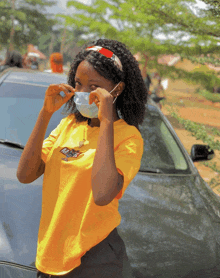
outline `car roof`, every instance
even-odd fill
[[[47,87],[51,84],[53,84],[56,79],[56,84],[63,83],[67,83],[67,79],[68,79],[67,75],[63,74],[50,73],[31,70],[26,69],[14,68],[9,68],[1,73],[0,78],[0,84],[5,83],[9,83],[26,84],[36,86],[40,86]]]

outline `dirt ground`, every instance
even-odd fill
[[[192,92],[195,91],[186,87],[179,90],[174,88],[171,86],[166,91],[166,101],[162,105],[162,111],[167,117],[173,126],[177,134],[188,152],[189,154],[193,144],[206,144],[192,136],[190,132],[185,130],[183,126],[174,118],[170,114],[168,110],[171,105],[177,109],[178,113],[182,118],[191,120],[191,121],[204,124],[208,131],[213,127],[214,127],[220,131],[220,103],[213,103],[207,100],[203,97]],[[206,166],[205,166],[203,162],[194,162],[195,165],[203,178],[213,189],[216,194],[220,195],[220,174],[217,172]],[[215,157],[208,162],[212,164],[216,163],[215,169],[220,170],[220,151],[215,151]],[[215,140],[219,140],[220,142],[220,137],[215,136]],[[214,182],[214,188],[213,185],[213,180]]]

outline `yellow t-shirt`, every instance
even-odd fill
[[[97,146],[97,142],[99,134],[99,127],[90,127],[86,122],[76,123],[74,115],[69,115],[60,122],[56,129],[52,131],[48,138],[44,140],[42,151],[42,158],[46,165],[44,174],[42,204],[42,212],[39,230],[36,263],[37,269],[45,273],[56,275],[63,275],[69,272],[81,264],[81,258],[86,252],[106,238],[112,230],[120,224],[121,217],[118,211],[118,200],[122,197],[125,190],[130,182],[136,175],[140,167],[141,158],[143,153],[143,140],[139,131],[134,126],[128,125],[122,118],[114,123],[114,150],[116,166],[118,170],[124,177],[124,181],[123,188],[112,202],[105,206],[99,206],[95,204],[93,197],[91,183],[91,174],[93,162]],[[79,148],[79,141],[86,140],[83,146]]]

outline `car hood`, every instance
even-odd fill
[[[119,211],[122,218],[118,231],[125,243],[127,252],[135,277],[158,277],[162,278],[185,277],[188,273],[198,270],[218,267],[218,276],[211,276],[207,273],[207,277],[220,277],[220,267],[219,263],[220,255],[220,199],[208,186],[200,176],[196,170],[194,175],[167,175],[143,173],[139,172],[126,190],[123,197],[119,202]],[[192,277],[200,277],[193,275],[192,273]]]
[[[192,175],[167,175],[143,173],[139,172],[126,190],[123,197],[119,202],[119,211],[122,218],[121,223],[118,227],[118,231],[125,243],[127,252],[135,277],[183,277],[191,270],[215,267],[219,261],[220,225],[220,198],[214,194],[198,174]],[[30,184],[22,184],[17,180],[16,173],[22,150],[0,145],[0,260],[28,266],[35,266],[38,230],[41,212],[42,190],[42,176]]]
[[[7,261],[29,266],[35,266],[35,262],[37,242],[38,230],[41,212],[42,177],[30,184],[21,184],[16,177],[16,173],[22,150],[2,145],[0,145],[0,225],[0,261]]]

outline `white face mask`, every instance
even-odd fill
[[[97,118],[98,116],[98,108],[94,102],[90,105],[89,104],[89,92],[75,92],[74,100],[76,105],[77,110],[85,117],[90,118]],[[121,81],[111,90],[110,94],[114,91],[117,86],[121,83]],[[117,98],[118,97],[116,97],[113,102],[114,103]]]

